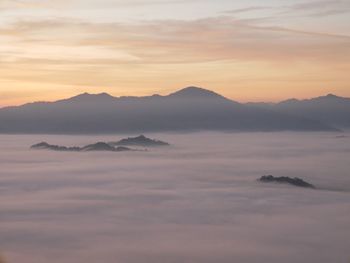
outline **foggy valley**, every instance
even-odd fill
[[[0,186],[0,251],[6,262],[47,263],[84,263],[107,262],[137,263],[170,262],[245,262],[250,263],[267,262],[271,263],[288,262],[347,262],[350,258],[349,252],[350,220],[350,189],[349,170],[350,134],[326,132],[226,133],[203,132],[199,133],[160,133],[146,135],[171,143],[166,147],[153,148],[146,152],[63,152],[29,150],[30,145],[42,141],[47,141],[57,145],[69,145],[80,146],[99,141],[116,141],[129,135],[70,136],[64,135],[1,135],[0,163],[1,167]],[[317,189],[306,189],[283,184],[257,182],[258,177],[269,174],[279,176],[299,177],[313,184]]]

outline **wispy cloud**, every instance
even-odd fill
[[[244,8],[241,8],[224,11],[225,14],[238,15],[254,12],[263,11],[268,11],[269,15],[266,19],[275,19],[303,17],[321,17],[341,14],[350,13],[350,2],[345,0],[320,0],[318,1],[314,1],[300,2],[296,4],[286,5],[264,6],[252,6]]]
[[[198,2],[201,0],[155,0],[151,1],[143,0],[131,0],[127,1],[121,0],[102,0],[98,1],[88,0],[82,2],[78,0],[32,0],[28,1],[24,0],[0,0],[0,9],[7,9],[11,10],[22,9],[42,9],[71,8],[89,9],[94,8],[115,8],[135,6],[147,6],[162,5],[183,4],[191,2]]]
[[[343,23],[343,17],[333,25],[322,27],[326,22],[318,23],[323,18],[315,16],[322,13],[347,12],[349,3],[342,1],[319,1],[285,5],[268,2],[258,5],[239,5],[223,1],[219,5],[209,1],[157,0],[153,1],[139,0],[130,1],[96,0],[77,1],[59,0],[8,1],[0,0],[0,8],[12,8],[0,17],[0,84],[7,89],[20,89],[23,94],[30,89],[37,95],[39,90],[44,90],[43,86],[65,85],[64,89],[70,89],[72,85],[117,87],[124,86],[135,93],[123,93],[136,95],[136,86],[148,86],[147,92],[138,94],[147,94],[171,83],[173,88],[191,83],[201,85],[225,87],[228,94],[232,89],[232,81],[247,83],[254,79],[249,85],[257,89],[270,87],[278,78],[280,83],[275,83],[276,87],[286,80],[312,79],[315,85],[341,85],[344,89],[348,82],[348,75],[350,56],[350,42],[348,33]],[[308,24],[306,20],[313,15],[312,23]],[[188,12],[198,7],[202,8],[197,12]],[[181,16],[181,9],[189,13]],[[45,88],[50,94],[52,89]]]
[[[342,75],[348,68],[350,57],[350,36],[297,30],[275,26],[265,26],[250,21],[233,19],[226,16],[188,21],[174,20],[151,21],[140,23],[94,23],[76,20],[67,20],[21,21],[0,29],[0,33],[3,37],[0,46],[0,73],[2,80],[32,83],[33,90],[37,91],[38,84],[64,85],[93,86],[109,86],[122,84],[127,87],[138,85],[137,82],[153,84],[159,82],[180,86],[190,79],[198,81],[220,81],[231,78],[233,68],[235,72],[235,82],[239,79],[265,79],[267,75],[275,81],[283,76],[292,65],[309,63],[309,68],[325,68],[328,72],[317,77],[317,83],[331,77],[346,82],[347,75]],[[298,66],[294,74],[300,75]],[[266,65],[263,70],[261,64]]]
[[[58,1],[56,0],[33,0],[29,1],[21,0],[0,0],[0,11],[1,9],[5,10],[8,9],[12,10],[21,9],[40,9],[53,8],[54,6],[58,7],[66,4],[67,0]]]
[[[316,1],[313,1],[303,2],[292,5],[290,5],[290,8],[297,10],[314,10],[331,8],[338,7],[338,8],[345,5],[346,6],[348,5],[348,1],[340,0],[320,0]]]
[[[219,17],[189,21],[178,21],[174,20],[147,22],[136,24],[126,24],[114,23],[104,24],[73,21],[61,21],[55,20],[32,22],[21,22],[0,30],[2,34],[17,40],[17,47],[9,46],[7,51],[2,54],[17,54],[17,58],[56,60],[60,58],[67,59],[75,54],[77,62],[84,59],[92,60],[121,59],[121,61],[129,60],[136,63],[159,63],[200,62],[218,60],[270,60],[291,58],[298,59],[348,59],[348,56],[344,55],[349,53],[350,36],[297,30],[280,27],[262,26],[226,17]],[[29,45],[41,47],[33,50],[21,48],[24,44],[25,48]]]
[[[250,7],[234,9],[225,11],[223,13],[231,14],[235,14],[244,13],[255,11],[268,10],[273,8],[269,6],[250,6]]]
[[[317,1],[305,2],[292,5],[286,7],[286,11],[284,12],[296,12],[300,14],[302,14],[306,16],[325,16],[346,13],[350,12],[350,2],[346,0],[319,0],[321,1]]]

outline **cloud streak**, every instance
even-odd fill
[[[259,11],[272,9],[272,7],[264,6],[252,6],[244,8],[240,8],[224,11],[224,13],[233,14],[237,14],[249,12],[254,11]]]
[[[319,1],[303,2],[296,4],[283,7],[286,9],[282,13],[286,14],[293,12],[295,16],[318,17],[322,17],[341,14],[350,13],[350,4],[348,1],[340,0],[321,0]]]
[[[84,91],[95,91],[100,87],[109,92],[119,95],[142,95],[150,93],[162,93],[187,85],[208,86],[225,95],[240,100],[255,100],[256,94],[266,94],[265,100],[276,100],[281,86],[295,85],[284,89],[290,94],[285,94],[278,99],[294,96],[302,97],[319,95],[330,92],[348,96],[350,40],[347,30],[333,30],[296,25],[287,21],[291,18],[307,16],[319,12],[333,13],[335,9],[348,10],[348,4],[344,1],[321,1],[282,6],[275,6],[267,2],[266,6],[254,5],[244,6],[230,5],[224,0],[220,8],[211,1],[195,1],[188,3],[181,1],[98,1],[90,0],[83,3],[79,1],[1,1],[3,9],[12,6],[13,10],[4,13],[0,20],[0,73],[3,93],[29,94],[29,89],[33,93],[25,100],[20,96],[11,100],[2,97],[1,106],[27,102],[34,97],[38,100],[48,99],[52,100]],[[192,9],[200,6],[205,11],[198,12],[198,16],[170,16],[165,12]],[[54,89],[63,91],[61,95],[48,98]],[[99,18],[102,14],[108,17],[104,20]],[[298,95],[289,93],[298,90]],[[261,88],[269,91],[261,93]],[[165,11],[164,17],[158,14]],[[225,9],[232,13],[223,13]],[[214,11],[208,12],[209,6]],[[338,27],[335,22],[334,29]]]
[[[99,56],[103,61],[105,54],[112,59],[122,55],[137,63],[157,63],[198,62],[217,60],[276,60],[289,58],[302,59],[321,59],[347,60],[350,47],[350,36],[294,30],[281,27],[262,26],[226,17],[219,17],[190,21],[159,21],[136,24],[120,24],[116,23],[104,24],[97,24],[75,21],[64,22],[55,20],[21,23],[16,24],[11,27],[0,29],[3,35],[19,39],[19,45],[44,45],[59,56],[65,54],[71,58],[75,52],[77,63],[81,59],[89,59],[89,55],[82,53],[84,49],[93,48],[97,50],[86,50],[90,55]],[[31,53],[22,55],[22,58],[35,59],[58,59],[47,53],[40,54],[40,47],[37,54]],[[24,51],[13,49],[12,54],[19,54]],[[71,55],[68,47],[73,48]],[[55,52],[61,49],[62,53]],[[56,34],[51,34],[53,29]]]

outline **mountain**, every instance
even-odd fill
[[[168,143],[158,140],[148,138],[143,135],[142,135],[135,137],[131,137],[123,139],[117,142],[111,143],[110,142],[111,145],[124,146],[134,146],[149,147],[168,146],[169,146],[169,143]]]
[[[58,102],[63,103],[67,102],[82,103],[93,103],[110,102],[114,101],[115,97],[112,96],[107,93],[94,94],[84,93],[68,99],[58,101]]]
[[[99,142],[94,144],[87,145],[83,147],[70,147],[54,145],[49,144],[46,142],[42,142],[31,146],[30,148],[34,150],[44,150],[61,151],[68,152],[66,151],[73,152],[78,152],[99,151],[110,151],[114,152],[127,151],[131,151],[132,149],[125,147],[119,146],[121,147],[114,147],[108,144],[103,142]]]
[[[275,177],[271,175],[267,175],[259,178],[258,181],[265,183],[275,183],[288,184],[300,187],[311,188],[315,188],[313,185],[297,177],[293,178],[289,177]]]
[[[288,114],[296,116],[301,116],[316,120],[330,125],[337,128],[342,129],[350,128],[350,98],[346,98],[337,96],[332,94],[328,94],[328,95],[310,99],[303,100],[291,99],[283,101],[279,103],[274,104],[260,103],[249,103],[249,106],[253,106],[261,108],[273,110],[277,112]]]
[[[102,142],[98,142],[98,143],[88,145],[81,148],[81,151],[116,151],[116,148],[106,143]]]
[[[42,142],[31,146],[30,148],[36,150],[44,150],[61,151],[69,151],[74,152],[79,151],[82,149],[79,147],[70,147],[54,145],[49,144],[46,142]]]
[[[71,98],[52,102],[40,102],[27,104],[16,107],[9,107],[0,109],[0,133],[53,133],[57,134],[118,133],[136,133],[166,131],[196,131],[201,130],[224,131],[280,131],[284,130],[307,131],[329,131],[336,130],[330,125],[312,119],[279,112],[269,109],[265,109],[238,103],[206,89],[194,87],[189,87],[166,96],[157,95],[142,97],[113,97],[106,93],[96,94],[85,93]]]
[[[328,96],[324,96],[307,100],[293,100],[285,101],[278,103],[275,107],[278,111],[295,115],[300,116],[305,116],[309,118],[315,119],[333,126],[341,128],[350,128],[350,98],[345,98],[330,94],[326,95]]]
[[[200,99],[212,98],[225,100],[226,99],[222,96],[212,91],[197,87],[195,87],[191,86],[173,93],[168,96],[172,98],[191,99],[197,99],[202,98]]]

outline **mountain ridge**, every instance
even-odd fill
[[[40,104],[46,105],[47,104],[61,102],[72,101],[83,98],[91,98],[89,99],[103,98],[119,100],[136,99],[158,98],[175,97],[179,95],[181,96],[190,93],[189,91],[192,91],[194,96],[196,93],[200,97],[210,96],[208,95],[219,97],[243,105],[267,105],[271,106],[274,105],[287,103],[292,102],[306,102],[323,99],[333,99],[348,100],[350,103],[350,98],[340,96],[330,93],[316,97],[302,99],[292,98],[287,99],[276,102],[256,101],[258,102],[248,102],[244,103],[228,98],[213,91],[199,87],[193,86],[189,86],[184,88],[166,95],[162,95],[156,94],[145,96],[113,96],[107,92],[95,93],[83,92],[68,98],[59,99],[54,101],[35,101],[13,106],[13,105],[2,107],[0,107],[0,110],[8,108],[22,107],[27,105]]]
[[[164,96],[155,94],[151,96],[139,97],[114,97],[107,93],[90,94],[84,93],[65,99],[52,102],[36,102],[13,107],[0,109],[0,133],[118,133],[131,132],[136,133],[164,131],[195,131],[202,130],[225,131],[286,131],[290,130],[301,131],[337,131],[335,127],[319,120],[277,111],[271,108],[260,108],[239,103],[207,89],[190,86]]]
[[[164,98],[168,98],[185,97],[189,98],[198,97],[196,98],[215,97],[225,99],[236,103],[240,103],[239,102],[229,99],[217,93],[210,90],[194,86],[189,86],[174,92],[170,93],[167,95],[163,95],[155,94],[148,96],[114,96],[106,92],[98,93],[93,93],[83,92],[68,98],[61,99],[54,101],[38,101],[30,102],[15,106],[8,106],[0,108],[0,110],[10,108],[34,105],[36,104],[41,105],[45,105],[53,103],[72,102],[76,102],[83,101],[87,102],[95,99],[107,99],[111,101],[114,100],[130,100],[141,99]]]
[[[272,110],[276,112],[279,112],[296,116],[303,116],[311,119],[315,119],[341,129],[346,129],[350,128],[350,98],[345,97],[341,97],[330,93],[326,95],[308,99],[304,99],[300,100],[296,99],[290,99],[286,100],[276,103],[248,103],[248,105],[260,108]]]

